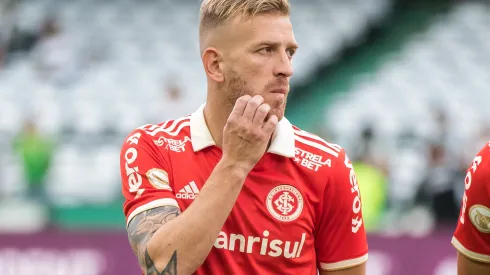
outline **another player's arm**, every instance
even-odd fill
[[[464,255],[462,253],[458,252],[457,261],[458,271],[458,275],[471,275],[486,274],[490,274],[490,264],[488,263],[478,262],[470,259]]]
[[[457,249],[457,257],[458,275],[490,274],[490,235],[483,231],[487,228],[481,228],[479,224],[474,222],[470,214],[472,207],[479,206],[484,208],[489,206],[490,192],[488,189],[490,185],[490,142],[484,146],[484,147],[474,159],[469,168],[465,180],[465,191],[463,197],[460,216],[458,220],[458,225],[454,234],[452,241],[453,246]]]
[[[365,275],[366,273],[366,264],[364,263],[362,264],[351,268],[333,271],[328,271],[320,270],[319,273],[321,275]]]
[[[239,194],[249,172],[261,158],[265,151],[277,123],[277,116],[272,116],[264,123],[271,107],[263,103],[263,97],[257,96],[251,99],[249,95],[238,99],[224,130],[223,145],[223,157],[217,165],[197,197],[191,205],[182,214],[176,206],[166,206],[147,211],[135,216],[129,223],[128,230],[131,245],[139,260],[142,268],[147,275],[191,274],[203,263],[210,251]]]

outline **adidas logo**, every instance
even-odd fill
[[[199,190],[195,182],[193,181],[192,181],[183,188],[176,194],[176,198],[181,199],[187,199],[194,200],[197,195],[199,194]]]

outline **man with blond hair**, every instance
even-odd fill
[[[284,116],[290,78],[293,74],[291,62],[297,47],[289,17],[290,7],[287,0],[205,0],[201,7],[200,32],[200,49],[203,66],[207,76],[207,102],[191,115],[159,124],[142,126],[131,133],[122,146],[120,164],[129,240],[144,274],[231,274],[287,274],[364,275],[368,249],[362,217],[360,192],[352,165],[341,147],[327,142],[290,124]]]

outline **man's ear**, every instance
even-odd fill
[[[202,59],[204,67],[206,73],[210,78],[216,82],[220,83],[224,82],[223,68],[221,66],[222,54],[215,48],[208,48],[203,52],[202,57]]]

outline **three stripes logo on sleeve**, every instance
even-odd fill
[[[187,199],[194,200],[197,195],[199,194],[199,190],[195,182],[193,181],[190,182],[190,183],[186,185],[176,194],[176,198],[181,199]]]

